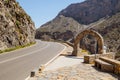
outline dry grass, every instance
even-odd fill
[[[34,45],[36,42],[32,42],[34,43],[30,43],[26,45],[21,46],[17,46],[13,48],[9,48],[4,50],[0,50],[0,54],[7,52],[13,51],[16,50],[30,46]]]

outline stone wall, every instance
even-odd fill
[[[114,67],[114,73],[116,74],[120,74],[120,61],[119,61],[105,57],[100,57],[100,59],[104,61],[113,65]]]
[[[98,54],[88,55],[84,56],[84,62],[90,64],[94,64],[96,58],[97,59],[101,57],[106,57],[111,59],[115,59],[115,54],[111,52],[111,53],[102,54]]]

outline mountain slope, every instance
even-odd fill
[[[61,11],[56,18],[55,18],[51,21],[45,24],[38,29],[37,29],[36,33],[36,38],[43,39],[48,38],[48,37],[53,39],[55,40],[59,40],[55,38],[50,37],[53,36],[59,37],[59,38],[65,41],[69,41],[76,37],[76,35],[87,28],[88,29],[93,29],[97,31],[103,36],[105,43],[105,44],[109,50],[109,51],[113,51],[117,53],[120,53],[120,22],[119,24],[120,20],[120,0],[87,0],[81,3],[72,4],[70,5],[66,8]],[[67,40],[60,37],[61,35],[54,35],[53,32],[59,32],[59,31],[61,32],[62,36],[67,37]],[[67,27],[65,30],[64,25],[68,23],[70,23],[74,29],[72,27],[71,30]],[[62,33],[65,33],[60,31],[64,31],[68,31],[69,29],[69,32],[67,35]],[[64,18],[62,19],[58,17],[63,16]],[[65,18],[66,22],[62,23],[61,22],[61,21],[63,22]],[[69,19],[71,19],[74,21],[69,21]],[[60,27],[58,29],[57,25],[58,26]],[[60,26],[59,26],[60,22],[61,24]],[[76,22],[78,23],[73,23]],[[55,30],[57,29],[58,31]],[[71,34],[70,31],[72,32]],[[40,37],[43,36],[45,37]],[[57,19],[57,23],[56,21]],[[79,29],[78,27],[79,25]],[[55,28],[52,28],[53,27]]]
[[[34,24],[31,19],[19,5],[15,0],[0,0],[0,50],[3,50],[9,48],[15,47],[20,45],[24,45],[28,44],[32,42],[35,42],[34,35],[35,37],[35,29]]]
[[[93,22],[97,21],[101,18],[114,15],[116,13],[120,11],[120,0],[86,0],[85,2],[74,4],[72,4],[65,9],[64,9],[58,14],[61,15],[62,15],[66,17],[71,17],[79,22],[79,23],[84,24],[89,24]]]
[[[97,31],[103,36],[105,43],[105,44],[110,51],[117,52],[119,53],[120,51],[120,12],[118,13],[115,15],[114,15],[111,17],[107,19],[106,19],[101,23],[92,25],[92,29],[96,30]]]
[[[74,37],[77,33],[80,33],[78,32],[84,29],[84,25],[80,25],[78,22],[73,19],[69,17],[65,17],[61,15],[57,17],[56,18],[49,22],[44,25],[43,25],[39,28],[36,30],[36,38],[45,39],[45,40],[48,39],[46,40],[51,39],[60,40],[60,39],[65,41],[69,40],[69,39]]]

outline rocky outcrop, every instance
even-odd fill
[[[19,3],[18,3],[14,0],[0,0],[0,50],[3,50],[9,48],[15,47],[20,45],[24,45],[28,44],[32,42],[35,42],[34,35],[35,37],[35,29],[34,24],[31,19],[19,5]]]

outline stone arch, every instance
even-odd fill
[[[97,32],[93,30],[86,30],[78,34],[74,42],[74,46],[73,47],[74,49],[72,55],[73,55],[77,56],[78,52],[80,49],[79,50],[80,45],[79,44],[81,39],[85,37],[83,36],[90,35],[91,35],[96,38],[98,45],[98,54],[103,54],[103,48],[104,44],[103,37]]]

